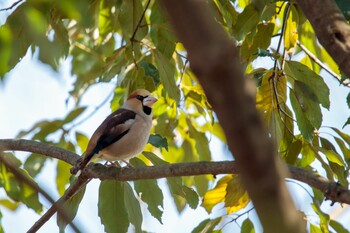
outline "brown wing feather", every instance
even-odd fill
[[[133,111],[121,108],[114,112],[109,115],[96,130],[93,134],[89,142],[83,160],[73,169],[74,173],[73,174],[80,170],[84,168],[94,155],[106,147],[117,141],[125,135],[129,129],[130,125],[124,124],[129,120],[135,119],[136,113]]]

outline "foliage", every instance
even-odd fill
[[[75,102],[75,107],[65,118],[35,123],[31,129],[20,132],[17,137],[27,137],[74,151],[81,152],[85,150],[89,137],[76,130],[76,126],[81,123],[82,116],[87,106],[82,106],[80,102],[89,87],[102,82],[115,83],[115,89],[110,103],[112,111],[120,106],[128,92],[140,87],[146,88],[159,97],[153,114],[157,120],[144,155],[131,161],[135,166],[156,165],[167,163],[212,160],[212,153],[208,145],[213,134],[225,144],[225,136],[198,81],[188,66],[187,53],[177,38],[158,1],[91,0],[87,1],[53,0],[27,0],[14,9],[0,29],[0,76],[4,79],[6,74],[18,64],[29,51],[37,51],[39,60],[56,71],[68,56],[73,60],[71,72],[75,82],[69,95]],[[329,88],[319,65],[309,55],[314,55],[334,73],[340,75],[337,66],[324,49],[318,44],[311,26],[294,1],[239,0],[235,1],[219,0],[209,0],[209,4],[215,15],[215,19],[239,46],[241,60],[246,68],[247,77],[257,81],[256,105],[273,137],[279,156],[289,164],[325,173],[330,180],[338,181],[347,188],[350,157],[350,136],[336,128],[331,128],[331,136],[321,135],[318,130],[322,127],[323,110],[330,109]],[[131,223],[136,232],[142,232],[143,213],[139,203],[146,203],[148,212],[162,224],[163,210],[163,191],[156,180],[130,182],[102,181],[99,188],[98,213],[106,232],[126,232]],[[243,209],[249,202],[249,198],[236,175],[228,175],[215,182],[208,176],[168,178],[167,184],[178,211],[182,212],[186,205],[195,210],[202,197],[201,204],[210,214],[216,205],[224,202],[228,215]],[[36,193],[18,180],[4,165],[0,164],[0,186],[5,189],[9,199],[0,201],[0,205],[16,209],[19,202],[42,214],[42,208]],[[319,209],[320,202],[311,206],[319,219],[319,224],[309,221],[310,232],[327,232],[331,228],[338,232],[346,232],[345,228]],[[30,155],[22,165],[12,154],[7,154],[26,176],[34,178],[40,173],[48,158],[35,154]],[[70,180],[69,166],[61,161],[57,163],[57,192],[62,195]],[[192,232],[221,232],[223,216],[203,220]],[[70,206],[72,219],[76,213],[84,191],[65,205]],[[242,224],[242,232],[254,232],[254,224],[247,217]],[[58,218],[59,229],[64,230],[66,223]],[[346,7],[341,0],[339,6]],[[300,45],[308,49],[304,51]]]

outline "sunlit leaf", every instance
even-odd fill
[[[225,200],[225,206],[227,209],[227,213],[229,214],[233,212],[236,212],[246,207],[250,200],[247,192],[243,186],[243,185],[239,176],[238,175],[234,175],[230,181],[227,184]]]
[[[160,77],[160,79],[165,88],[165,89],[169,95],[169,97],[173,99],[177,102],[179,102],[180,98],[180,93],[175,81],[175,65],[174,65],[172,60],[170,60],[163,55],[162,53],[157,50],[154,50],[152,54],[153,54],[155,62],[155,65],[158,69]]]
[[[226,194],[227,194],[226,189],[229,181],[232,180],[232,175],[228,175],[226,176],[225,176],[219,180],[214,188],[215,189],[210,190],[204,195],[202,205],[206,210],[209,213],[211,213],[214,206],[218,204],[219,203],[224,202]]]
[[[57,172],[56,177],[56,182],[58,193],[62,196],[66,189],[66,185],[69,183],[70,177],[70,169],[72,166],[61,160],[58,160],[57,165],[57,169],[56,167]]]
[[[289,16],[287,20],[286,25],[284,39],[284,45],[286,50],[289,51],[293,49],[296,45],[296,44],[298,37],[297,27],[298,23],[298,13],[295,8],[294,5],[291,5],[290,8]]]
[[[19,207],[20,203],[11,201],[12,200],[4,199],[0,199],[0,205],[7,208],[8,209],[12,211],[16,210]]]
[[[320,219],[320,229],[321,229],[323,233],[327,233],[329,232],[328,228],[330,219],[329,215],[324,213],[317,205],[313,204],[311,205],[313,209],[319,217]]]

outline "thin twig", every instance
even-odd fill
[[[340,76],[339,76],[329,68],[321,61],[310,51],[302,44],[298,41],[297,40],[297,45],[303,50],[308,57],[323,69],[336,79],[341,84],[347,87],[350,87],[350,83],[345,81],[342,81]]]
[[[5,11],[13,9],[14,7],[23,1],[24,0],[19,0],[15,2],[9,7],[0,9],[0,11]]]
[[[78,126],[90,118],[97,112],[98,112],[99,109],[106,104],[109,99],[110,99],[114,92],[114,90],[110,92],[108,95],[99,105],[95,107],[91,113],[87,116],[79,121],[73,124],[67,131],[69,131]]]
[[[135,57],[134,47],[135,37],[138,30],[141,26],[142,20],[144,19],[145,13],[147,10],[149,6],[150,2],[150,0],[148,0],[140,18],[138,22],[130,39],[131,43],[132,54],[133,56],[134,63],[137,69],[138,67]]]
[[[50,207],[45,214],[41,216],[39,220],[35,222],[33,226],[26,232],[29,233],[33,233],[38,231],[55,213],[64,206],[64,203],[71,198],[83,187],[91,180],[81,175],[78,178],[66,191],[63,196],[59,199]],[[73,229],[77,232],[80,232],[79,229]],[[69,223],[73,223],[67,219],[66,221]],[[60,211],[59,214],[61,214]]]
[[[10,162],[4,159],[4,158],[2,154],[0,154],[0,162],[4,164],[17,178],[25,183],[33,189],[42,195],[54,206],[55,202],[53,198],[44,190],[36,183],[23,174],[19,169]],[[79,228],[72,222],[68,221],[68,218],[66,210],[62,208],[62,206],[58,205],[56,211],[58,211],[64,220],[68,223],[69,223],[72,228],[75,232],[80,232]]]

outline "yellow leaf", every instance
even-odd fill
[[[202,205],[206,210],[209,214],[211,212],[213,207],[219,203],[223,202],[225,200],[227,184],[231,180],[233,175],[227,175],[220,179],[214,189],[208,191],[204,196],[203,200]]]
[[[286,23],[286,28],[284,38],[284,43],[285,49],[289,52],[293,52],[295,46],[298,38],[297,24],[298,22],[298,15],[296,10],[294,6],[292,4],[290,11],[289,16]]]
[[[227,213],[229,214],[233,212],[235,212],[246,207],[250,200],[248,194],[241,183],[241,181],[238,175],[234,175],[230,181],[229,181],[226,189],[227,193],[226,197],[225,198],[225,206],[227,209]]]
[[[204,196],[202,205],[206,210],[209,214],[211,212],[214,206],[220,203],[225,202],[225,206],[228,214],[235,212],[245,207],[250,202],[248,195],[243,186],[238,175],[227,175],[220,179],[214,189],[208,191]]]

